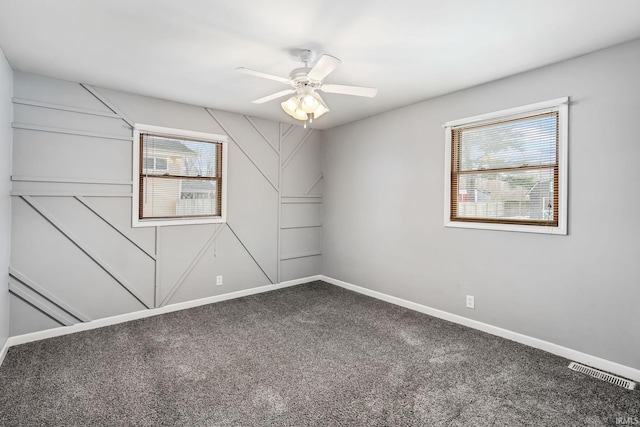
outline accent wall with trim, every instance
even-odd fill
[[[321,273],[321,215],[322,197],[321,146],[318,132],[311,129],[221,111],[104,89],[15,71],[13,102],[13,149],[10,287],[10,336],[14,336],[292,280]],[[229,138],[227,172],[227,223],[215,224],[131,228],[132,183],[132,124],[139,123],[225,135]],[[217,275],[223,275],[223,286],[216,286]]]

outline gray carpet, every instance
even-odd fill
[[[521,425],[554,426],[614,425],[640,419],[640,391],[630,391],[569,370],[567,360],[538,350],[363,296],[322,282],[313,283],[10,348],[0,371],[0,423],[4,426],[353,426],[517,426]]]

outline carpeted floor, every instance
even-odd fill
[[[10,348],[0,371],[0,424],[4,426],[384,426],[558,426],[615,425],[640,423],[640,390],[630,391],[567,369],[569,361],[538,350],[335,287],[322,282],[313,283]]]

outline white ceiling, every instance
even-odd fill
[[[288,88],[284,84],[238,73],[235,69],[242,66],[286,77],[291,69],[301,66],[289,53],[292,48],[308,48],[340,58],[342,65],[324,80],[329,83],[379,87],[378,95],[373,99],[331,94],[322,95],[332,111],[313,123],[315,128],[326,129],[415,102],[508,76],[634,39],[640,38],[640,0],[384,0],[325,0],[319,1],[261,0],[0,0],[0,46],[14,69],[109,88],[293,123],[276,101],[256,106],[251,100]]]

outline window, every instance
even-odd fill
[[[447,146],[445,202],[445,225],[449,227],[474,228],[556,234],[566,234],[567,194],[567,129],[568,97],[449,122],[445,124]]]
[[[226,136],[145,125],[136,125],[134,136],[134,170],[135,182],[134,189],[133,226],[151,226],[214,223],[226,222]]]

